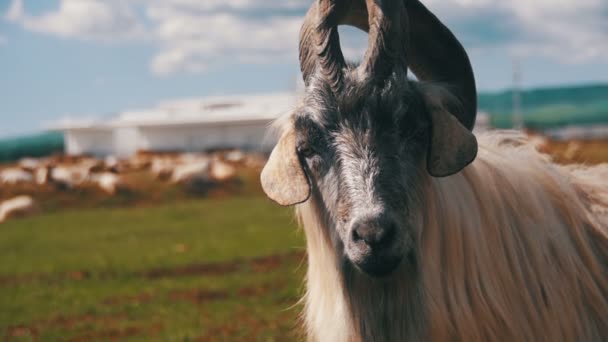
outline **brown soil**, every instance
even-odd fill
[[[239,259],[225,262],[193,264],[182,266],[150,269],[150,270],[131,274],[132,276],[143,277],[150,279],[157,279],[179,277],[202,276],[219,276],[246,271],[252,271],[256,273],[261,273],[270,272],[275,270],[286,264],[302,260],[304,256],[304,252],[289,252],[291,253],[273,255],[249,259]],[[97,279],[106,279],[120,276],[114,272],[93,273],[86,270],[71,271],[56,273],[35,273],[20,275],[0,275],[0,287],[15,286],[36,282],[54,283],[68,281],[81,281],[94,278]]]
[[[107,341],[118,341],[126,339],[124,338],[140,335],[153,336],[158,334],[164,329],[161,323],[157,323],[149,326],[131,326],[119,329],[113,328],[94,331],[68,339],[68,341],[75,342],[86,342],[94,340]]]
[[[69,316],[59,315],[48,319],[33,321],[26,325],[21,325],[9,326],[6,330],[5,338],[8,339],[29,336],[34,337],[39,336],[41,332],[50,328],[73,329],[78,325],[87,324],[91,324],[100,325],[105,327],[116,324],[126,317],[119,315],[96,316],[88,314]]]
[[[175,291],[170,292],[169,296],[172,300],[179,301],[187,301],[191,302],[195,304],[202,304],[207,302],[226,299],[229,297],[229,293],[226,291],[213,290],[199,289],[193,289],[189,290],[185,290]]]
[[[148,293],[143,293],[138,295],[132,296],[116,296],[108,298],[103,301],[103,304],[114,306],[121,306],[127,304],[140,304],[148,302],[152,300],[153,296]]]
[[[243,259],[220,263],[194,264],[179,267],[167,268],[160,268],[149,270],[143,274],[146,278],[154,279],[172,277],[195,276],[203,276],[224,275],[239,272],[249,268],[258,273],[270,272],[277,269],[287,263],[297,260],[301,260],[304,254],[301,252],[292,252],[285,254],[280,254],[250,259]]]
[[[264,331],[274,330],[278,335],[273,336],[273,340],[278,341],[296,341],[304,339],[298,337],[299,332],[297,331],[296,322],[292,321],[291,315],[285,314],[278,317],[278,319],[270,321],[256,317],[244,309],[240,309],[235,312],[231,321],[221,325],[216,325],[206,331],[205,334],[194,340],[200,342],[222,341],[247,342],[257,340],[261,336]]]

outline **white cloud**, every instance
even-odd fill
[[[104,41],[145,39],[159,48],[149,64],[154,73],[162,75],[180,72],[201,72],[228,63],[264,63],[297,60],[297,40],[302,18],[312,0],[60,0],[58,9],[36,16],[25,13],[22,0],[13,0],[4,18],[28,30],[67,38]],[[457,35],[469,50],[476,51],[497,50],[510,55],[540,55],[564,62],[608,61],[608,44],[604,43],[608,35],[608,1],[602,0],[423,0]],[[347,30],[342,39],[346,55],[359,56],[367,41]]]
[[[306,8],[313,2],[310,0],[203,0],[156,0],[156,5],[162,5],[171,8],[176,8],[192,10],[210,11],[219,10],[237,9],[238,10],[250,10],[254,9],[273,10],[301,8]]]
[[[25,13],[23,9],[23,0],[13,0],[8,12],[5,17],[10,21],[16,22],[28,30],[68,38],[73,38],[85,40],[100,40],[104,41],[143,38],[145,31],[141,22],[134,13],[134,9],[125,2],[96,0],[61,0],[57,9],[39,16],[32,16]]]
[[[13,0],[9,6],[8,10],[4,16],[5,20],[7,20],[13,22],[20,20],[24,14],[24,11],[23,0]]]
[[[446,21],[452,29],[462,37],[465,42],[469,40],[477,49],[501,49],[512,55],[542,55],[559,61],[572,63],[594,61],[608,61],[608,46],[605,42],[608,35],[608,3],[604,0],[516,0],[504,1],[482,0],[429,0],[425,2],[438,16]],[[481,25],[476,28],[475,23]]]
[[[152,70],[158,74],[167,74],[180,71],[199,72],[219,64],[235,62],[251,62],[255,63],[274,62],[296,56],[298,34],[302,19],[298,17],[283,17],[279,16],[261,19],[242,17],[233,14],[223,13],[213,15],[203,14],[194,14],[190,12],[177,10],[167,11],[152,7],[149,11],[150,18],[155,22],[156,36],[161,46],[161,51],[154,59],[152,63]]]
[[[148,14],[154,23],[161,50],[152,63],[152,68],[156,73],[165,74],[182,71],[199,72],[225,62],[236,61],[262,62],[282,59],[297,60],[297,34],[305,9],[311,1],[295,0],[290,1],[270,0],[164,0],[148,7]],[[604,42],[608,32],[608,3],[603,0],[515,0],[507,1],[485,0],[427,0],[423,1],[451,27],[470,50],[482,51],[498,49],[509,55],[542,55],[559,61],[575,63],[602,60],[608,60],[608,45]],[[347,30],[342,39],[345,55],[353,57],[360,57],[367,41]],[[262,20],[255,20],[234,9],[243,10],[262,10],[270,14]],[[282,17],[276,13],[277,9],[302,8],[301,17]]]

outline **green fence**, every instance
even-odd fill
[[[0,162],[8,162],[17,160],[24,157],[41,157],[50,155],[56,153],[60,153],[64,151],[64,141],[62,133],[54,132],[48,132],[34,135],[7,139],[0,139]]]

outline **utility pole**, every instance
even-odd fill
[[[522,77],[521,64],[519,59],[516,56],[513,60],[513,78],[512,101],[512,109],[513,107],[512,120],[513,128],[519,130],[524,128],[523,118],[521,102],[521,85]]]

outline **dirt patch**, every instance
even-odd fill
[[[172,300],[181,301],[188,301],[196,304],[200,304],[212,301],[223,300],[229,298],[230,294],[226,291],[215,290],[199,289],[192,289],[190,290],[186,290],[174,291],[170,292],[169,296]]]
[[[141,335],[151,336],[159,334],[163,329],[162,324],[158,323],[149,326],[131,326],[119,329],[109,329],[94,331],[68,339],[68,341],[75,342],[85,342],[94,340],[115,341],[123,340],[125,338]]]
[[[250,269],[257,273],[269,272],[278,269],[283,265],[296,260],[300,260],[304,257],[304,252],[292,252],[285,254],[280,254],[268,256],[249,259],[243,259],[220,263],[194,264],[179,267],[167,268],[159,268],[148,271],[142,274],[147,278],[154,279],[172,277],[199,276],[212,276],[225,275]]]
[[[28,275],[10,276],[0,276],[0,286],[11,286],[30,283],[32,282],[41,280],[42,276],[43,275],[31,274],[26,274]]]
[[[252,260],[251,265],[254,271],[259,273],[266,272],[270,272],[275,270],[281,267],[284,263],[286,259],[284,255],[283,256],[279,255],[270,255],[272,256],[263,257]]]
[[[278,341],[294,341],[303,340],[300,335],[296,327],[298,325],[292,320],[291,315],[282,314],[274,319],[265,319],[254,316],[246,310],[242,309],[235,312],[231,321],[220,325],[215,325],[206,331],[203,335],[194,340],[200,342],[223,341],[247,342],[260,339],[264,333],[273,332],[272,339]]]
[[[0,276],[0,287],[5,286],[15,286],[33,283],[37,282],[42,283],[51,284],[60,283],[66,281],[82,281],[90,279],[94,277],[97,279],[106,279],[118,277],[118,274],[114,272],[106,272],[93,274],[93,272],[82,270],[79,271],[72,271],[52,273],[34,273],[19,275],[4,275]]]
[[[127,304],[139,304],[146,303],[152,300],[153,296],[148,293],[143,293],[138,295],[132,296],[116,296],[108,298],[102,301],[103,304],[114,306],[121,306]]]
[[[211,276],[216,275],[223,275],[235,272],[239,270],[239,264],[236,262],[230,262],[228,263],[202,264],[193,264],[184,266],[169,268],[159,268],[148,271],[143,274],[146,278],[153,279],[175,277],[206,275]]]
[[[252,286],[242,287],[238,289],[234,293],[229,291],[205,289],[199,288],[173,291],[168,293],[168,297],[172,300],[177,301],[187,301],[196,304],[206,303],[212,301],[225,300],[231,298],[237,297],[242,299],[263,297],[276,292],[284,290],[287,285],[283,282],[273,282]],[[119,296],[109,297],[101,302],[106,305],[117,306],[128,304],[142,304],[147,303],[153,300],[155,296],[149,293],[144,293],[131,296]]]
[[[129,275],[136,277],[143,277],[151,280],[166,278],[198,276],[221,276],[239,272],[250,271],[258,273],[264,273],[273,271],[278,269],[282,266],[292,262],[302,260],[304,256],[304,252],[289,252],[291,253],[279,254],[249,259],[240,259],[226,262],[193,264],[182,266],[162,268],[155,268],[147,271],[134,273]],[[114,272],[107,272],[95,273],[85,270],[72,271],[55,273],[36,273],[20,275],[0,275],[0,287],[7,286],[15,286],[37,282],[41,282],[52,284],[68,281],[81,281],[93,279],[99,279],[99,280],[116,278],[122,276]]]
[[[273,292],[281,291],[281,290],[285,289],[286,284],[276,282],[274,283],[263,284],[258,286],[251,286],[239,288],[237,291],[237,295],[241,298],[262,297],[267,295]]]
[[[12,326],[7,329],[4,340],[9,341],[12,339],[29,337],[34,338],[39,335],[39,329],[33,326],[18,325],[16,326]]]
[[[80,332],[81,334],[75,336],[67,339],[67,341],[90,341],[95,340],[112,341],[121,340],[125,338],[140,335],[153,336],[159,333],[164,329],[161,323],[155,323],[150,325],[140,326],[135,325],[119,328],[115,327],[127,318],[125,314],[115,315],[96,316],[88,314],[83,315],[66,316],[61,315],[48,319],[35,321],[25,325],[19,325],[8,327],[5,336],[5,340],[29,337],[37,340],[45,331],[52,330],[58,330],[65,335],[69,335],[70,332],[75,333]],[[89,328],[83,329],[83,325],[85,327],[93,326],[96,328]]]
[[[38,336],[43,332],[50,329],[54,329],[71,330],[80,325],[87,324],[93,324],[105,326],[108,326],[116,324],[126,317],[123,315],[114,315],[96,316],[88,314],[83,314],[81,315],[60,315],[47,319],[38,320],[25,324],[10,326],[6,329],[5,336],[7,340],[29,336],[34,338]]]

